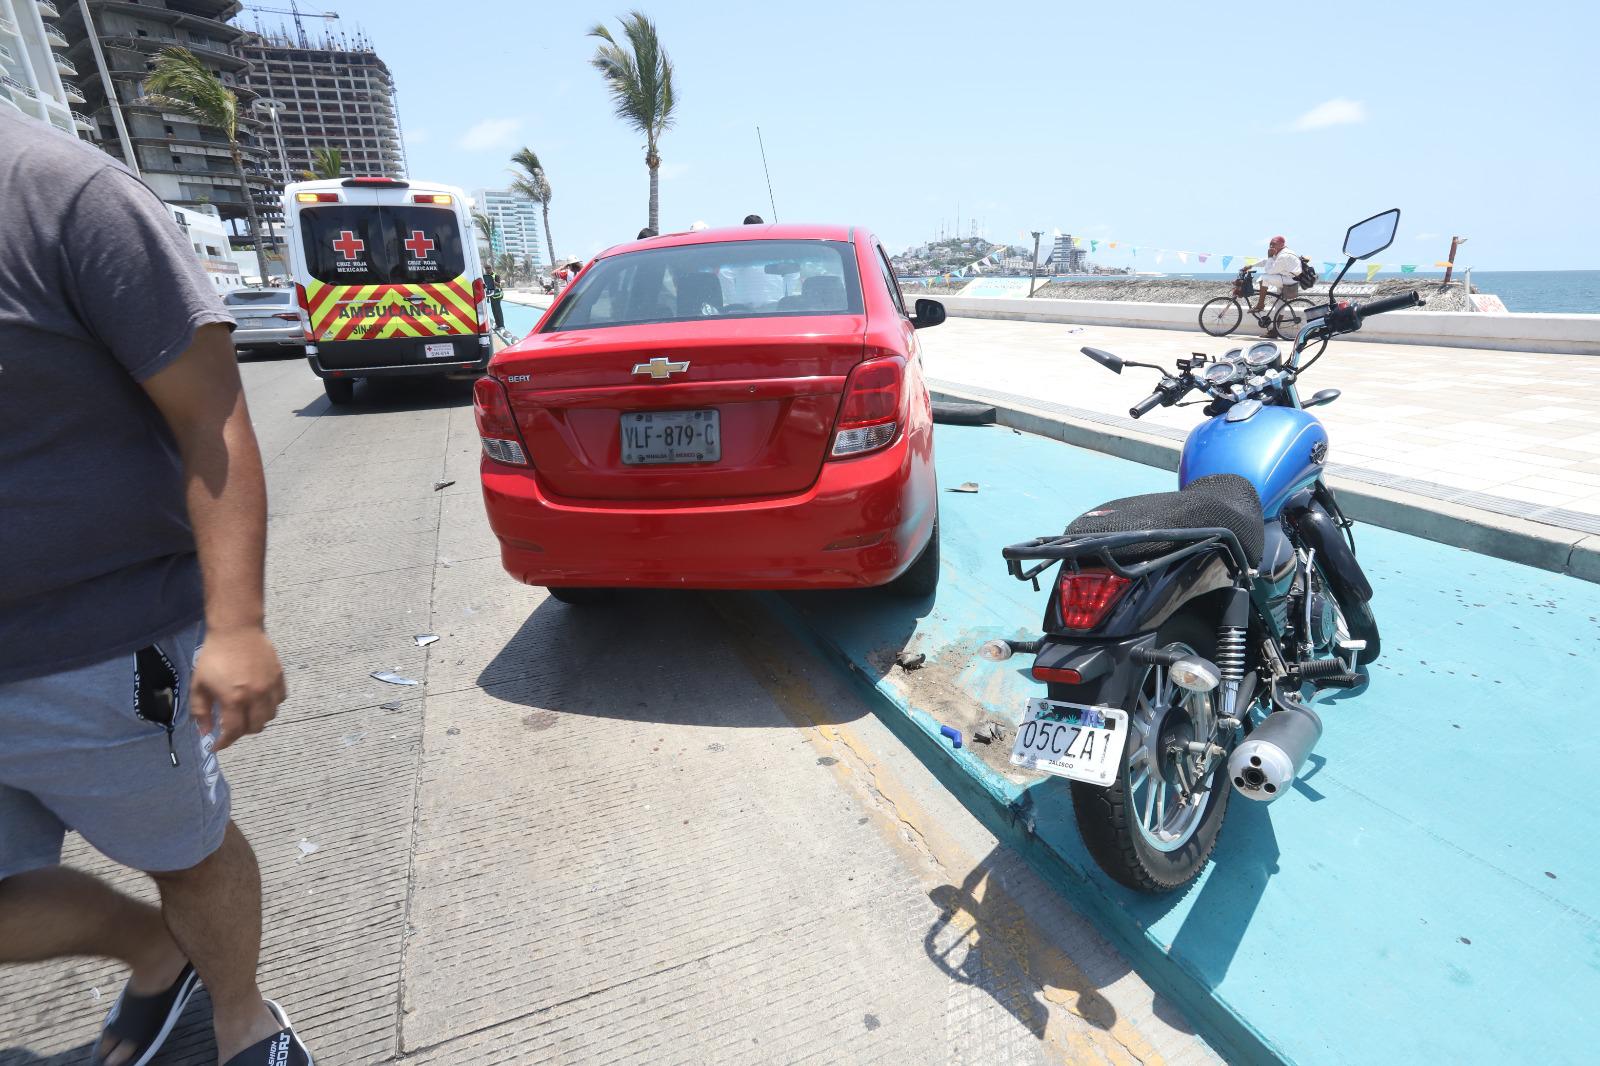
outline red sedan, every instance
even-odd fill
[[[567,602],[587,601],[618,587],[778,589],[890,586],[909,595],[931,595],[939,572],[938,532],[931,410],[915,330],[944,321],[943,305],[920,299],[910,313],[880,242],[859,227],[773,224],[668,235],[616,246],[589,264],[523,341],[498,353],[475,388],[475,411],[484,449],[480,473],[488,515],[508,573]]]

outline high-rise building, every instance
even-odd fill
[[[84,94],[71,79],[78,69],[65,53],[69,41],[56,21],[61,14],[53,0],[0,0],[0,106],[10,105],[73,136],[85,136],[94,126],[88,115],[73,109],[86,101]]]
[[[518,265],[523,265],[530,257],[535,267],[543,265],[544,258],[540,232],[540,204],[509,190],[478,190],[474,195],[477,210],[494,221],[494,245],[490,250],[493,256],[510,254]]]
[[[393,79],[389,69],[364,37],[325,36],[318,42],[281,33],[247,33],[241,43],[241,54],[251,65],[243,81],[261,100],[260,110],[268,120],[261,130],[269,171],[280,181],[300,180],[304,171],[312,170],[317,149],[336,149],[341,153],[343,174],[405,177],[406,167]]]
[[[262,167],[249,102],[254,98],[242,81],[248,62],[237,53],[237,42],[245,31],[226,22],[242,9],[238,0],[87,0],[99,49],[85,26],[78,0],[61,1],[61,29],[69,43],[63,59],[78,70],[77,89],[86,100],[80,111],[92,121],[92,138],[114,156],[135,164],[142,178],[165,202],[192,208],[214,205],[224,220],[245,217],[246,184],[259,205],[275,200],[275,191]],[[247,178],[241,183],[224,132],[200,124],[192,117],[149,102],[143,83],[158,52],[170,46],[188,50],[241,98],[239,141]],[[126,141],[118,129],[101,80],[97,53],[102,56],[125,120]]]
[[[1073,235],[1067,235],[1058,235],[1055,239],[1055,245],[1049,260],[1052,272],[1059,274],[1084,273],[1088,266],[1088,252],[1075,246]]]

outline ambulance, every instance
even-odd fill
[[[302,318],[309,364],[333,404],[350,404],[356,379],[393,376],[481,374],[491,357],[490,317],[481,263],[466,200],[460,188],[441,184],[376,176],[289,183],[284,194],[290,271]]]

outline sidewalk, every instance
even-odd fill
[[[1359,334],[1334,341],[1300,386],[1304,396],[1328,387],[1343,390],[1340,400],[1316,411],[1331,432],[1330,466],[1335,474],[1439,501],[1588,534],[1600,534],[1600,359],[1587,356],[1504,352],[1362,342]],[[1051,324],[951,317],[942,326],[921,333],[932,385],[1061,405],[1089,417],[1126,419],[1128,409],[1151,392],[1156,373],[1131,367],[1116,377],[1078,352],[1085,344],[1170,368],[1174,359],[1197,351],[1216,355],[1257,338],[1246,335],[1223,338],[1161,330]],[[1198,408],[1159,409],[1138,422],[1139,429],[1179,441],[1200,421]]]

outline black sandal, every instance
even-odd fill
[[[104,1062],[97,1049],[109,1036],[119,1043],[132,1043],[136,1045],[135,1055],[123,1066],[145,1066],[156,1056],[181,1016],[187,1003],[199,985],[198,976],[192,965],[186,964],[176,981],[166,991],[150,996],[141,996],[131,993],[126,986],[106,1017],[99,1044],[92,1061],[97,1066]]]
[[[230,1059],[225,1066],[316,1066],[309,1051],[296,1035],[286,1014],[278,1004],[266,999],[265,1004],[282,1027],[277,1033],[251,1046]]]

